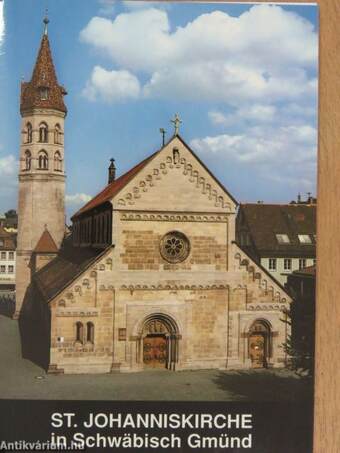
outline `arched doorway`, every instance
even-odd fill
[[[268,365],[269,358],[271,354],[271,330],[270,326],[268,322],[264,320],[256,320],[252,325],[249,331],[249,356],[251,360],[252,368],[266,368]]]
[[[178,361],[178,342],[180,337],[178,333],[178,327],[174,320],[167,316],[162,314],[156,314],[148,317],[143,324],[141,339],[142,343],[142,361],[145,368],[158,369],[164,369],[175,370],[176,364]]]

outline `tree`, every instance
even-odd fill
[[[287,312],[287,320],[285,322],[291,326],[291,333],[283,346],[289,357],[288,362],[288,367],[292,369],[299,374],[302,375],[312,376],[314,372],[315,330],[315,297],[307,297],[309,298],[294,299],[290,306],[290,308]]]

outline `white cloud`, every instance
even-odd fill
[[[310,75],[310,71],[315,69],[317,57],[317,36],[311,23],[296,14],[272,5],[256,5],[238,17],[233,17],[222,11],[216,11],[201,15],[184,26],[172,30],[167,12],[153,7],[145,9],[136,8],[128,12],[117,15],[113,21],[106,18],[94,17],[81,32],[81,40],[91,45],[109,58],[115,66],[131,71],[147,80],[143,88],[143,95],[152,98],[169,98],[178,97],[182,99],[220,101],[233,105],[250,102],[261,104],[265,101],[294,100],[315,94],[316,90],[316,78]]]
[[[138,98],[140,91],[140,85],[137,78],[127,70],[109,71],[99,66],[95,66],[92,72],[91,77],[83,91],[83,95],[90,100],[93,101],[100,99],[106,102],[115,102],[123,101],[127,99],[133,99]]]
[[[259,123],[266,123],[274,121],[276,119],[277,109],[274,105],[268,105],[254,104],[241,107],[235,111],[229,114],[226,114],[220,111],[212,111],[208,112],[208,116],[211,121],[214,125],[221,125],[225,126],[236,125],[240,125],[243,121],[247,121]]]
[[[66,195],[65,199],[66,205],[71,206],[84,204],[88,202],[92,197],[89,195],[82,193],[77,193],[73,195]]]
[[[260,126],[247,129],[244,133],[236,135],[223,134],[214,136],[209,136],[192,140],[190,144],[194,150],[208,157],[212,155],[217,159],[221,158],[226,165],[233,165],[250,166],[255,175],[278,182],[285,182],[290,185],[302,185],[310,187],[314,184],[316,167],[316,151],[317,133],[316,129],[309,125],[299,126],[264,127]]]

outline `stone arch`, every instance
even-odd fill
[[[248,323],[248,327],[246,330],[246,335],[248,339],[248,358],[250,358],[253,368],[266,368],[272,356],[272,344],[273,332],[272,325],[268,319],[260,317],[255,319],[250,323]]]
[[[162,367],[171,370],[175,370],[179,359],[179,341],[181,338],[179,326],[175,319],[171,315],[160,312],[154,312],[147,315],[136,327],[136,335],[138,343],[137,358],[138,356],[140,361],[146,367]]]

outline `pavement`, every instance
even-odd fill
[[[141,400],[166,401],[253,401],[307,401],[312,399],[312,383],[310,379],[299,377],[287,370],[265,370],[231,371],[208,370],[171,372],[166,370],[94,375],[47,375],[44,370],[28,360],[22,358],[18,323],[10,318],[5,309],[0,316],[0,399],[99,400],[130,400],[137,401]]]

